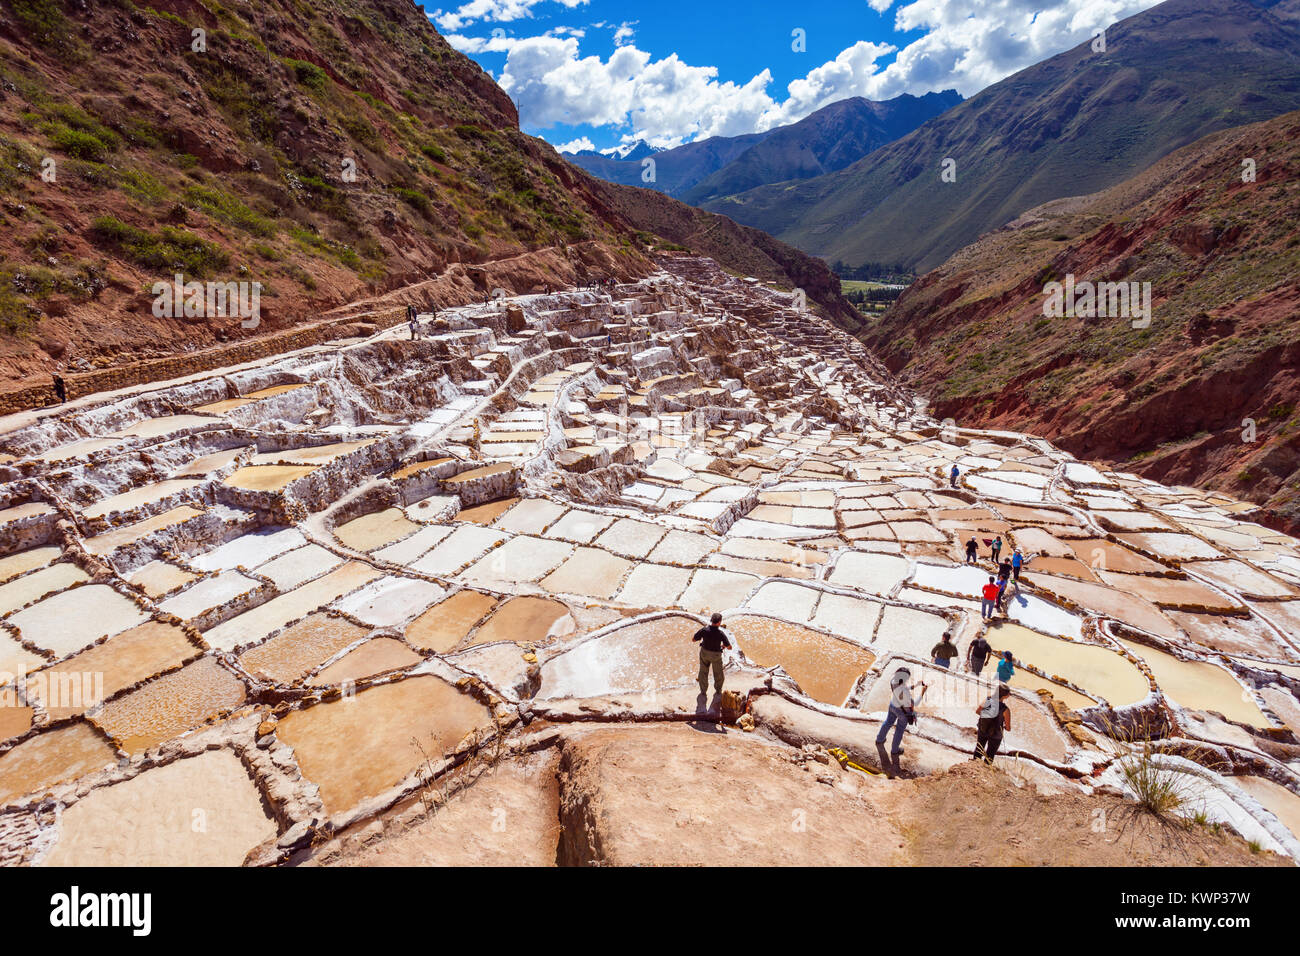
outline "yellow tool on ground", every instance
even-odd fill
[[[881,773],[859,765],[849,759],[848,755],[842,748],[830,748],[827,752],[839,762],[841,766],[851,768],[870,775],[881,775]]]

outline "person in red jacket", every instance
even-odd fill
[[[981,607],[983,619],[992,619],[995,615],[998,606],[999,588],[994,578],[990,576],[987,584],[983,587]]]

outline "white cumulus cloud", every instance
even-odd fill
[[[717,67],[687,64],[674,53],[657,59],[635,46],[632,22],[588,25],[615,29],[615,49],[606,57],[582,54],[578,36],[554,29],[542,36],[488,39],[458,36],[450,42],[465,52],[505,52],[508,58],[498,80],[519,106],[524,125],[537,129],[588,124],[617,132],[625,144],[641,139],[662,149],[714,135],[740,135],[792,123],[829,104],[855,95],[880,100],[902,94],[954,88],[966,97],[1015,72],[1089,39],[1096,31],[1152,5],[1152,0],[911,0],[895,7],[893,0],[866,0],[867,6],[883,14],[893,8],[894,26],[899,33],[921,32],[921,36],[905,45],[859,40],[778,91],[771,91],[772,72],[765,68],[743,83],[719,78]],[[542,0],[471,0],[456,11],[455,17],[487,19],[489,7],[498,19],[524,15]],[[587,0],[551,0],[574,8]]]

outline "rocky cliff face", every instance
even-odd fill
[[[524,265],[509,292],[572,281],[600,261],[611,275],[644,275],[646,237],[628,216],[671,201],[651,195],[621,198],[562,160],[549,146],[520,132],[512,102],[479,67],[450,47],[410,0],[273,0],[217,2],[158,0],[148,6],[125,0],[92,4],[59,0],[2,0],[0,9],[0,390],[50,380],[50,375],[158,359],[293,327],[341,304],[377,297],[441,274],[452,264],[476,265],[594,241],[605,253],[567,255],[570,265],[548,272]],[[152,286],[181,272],[187,280],[261,283],[260,327],[250,333],[238,319],[157,318],[152,313]],[[765,258],[766,279],[817,267],[788,248]],[[754,258],[744,239],[735,244],[734,269]],[[824,283],[828,305],[843,309],[833,284]]]
[[[863,339],[889,366],[932,397],[937,416],[1038,430],[1080,456],[1103,459],[1165,482],[1208,484],[1271,505],[1279,521],[1294,528],[1300,511],[1300,421],[1295,414],[1299,382],[1300,241],[1293,232],[1300,205],[1300,112],[1206,138],[1124,184],[1091,196],[1048,203],[964,249],[909,289]],[[1049,318],[1043,315],[1046,284],[1071,275],[1080,282],[1151,283],[1152,323],[1142,330],[1124,318]]]

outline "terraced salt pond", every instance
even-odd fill
[[[889,673],[902,662],[931,682],[919,731],[945,760],[965,760],[973,746],[974,706],[991,690],[991,665],[982,678],[925,663],[945,630],[958,642],[959,665],[977,633],[1043,673],[1016,668],[1010,751],[1050,784],[1054,765],[1071,764],[1075,787],[1110,771],[1114,747],[1073,737],[1036,692],[1046,691],[1106,737],[1103,702],[1136,727],[1162,707],[1173,735],[1208,743],[1279,782],[1295,775],[1282,757],[1300,738],[1300,542],[1254,523],[1251,506],[1214,494],[1108,473],[1025,435],[940,428],[855,345],[769,290],[710,271],[708,283],[671,279],[688,297],[672,299],[642,283],[619,287],[622,306],[578,292],[523,297],[523,329],[495,311],[450,308],[433,350],[389,330],[134,393],[96,397],[0,424],[0,468],[10,470],[0,503],[0,694],[0,811],[29,821],[40,799],[60,808],[62,828],[41,837],[37,863],[238,863],[281,859],[274,843],[292,823],[344,824],[411,796],[415,771],[443,773],[467,735],[497,733],[489,699],[511,736],[522,713],[569,724],[624,707],[646,723],[687,719],[699,662],[692,636],[712,611],[721,612],[740,652],[728,653],[728,687],[778,694],[856,739],[887,704]],[[996,534],[1028,562],[995,623],[982,622],[978,600]],[[1294,792],[1262,777],[1236,779],[1294,828]],[[203,798],[220,832],[204,843],[187,836],[173,807]],[[0,832],[0,859],[20,859],[29,835],[38,824]],[[964,564],[968,538],[979,541],[978,566]],[[1121,655],[1111,636],[1119,636],[1142,667]],[[762,682],[777,667],[795,682]]]

